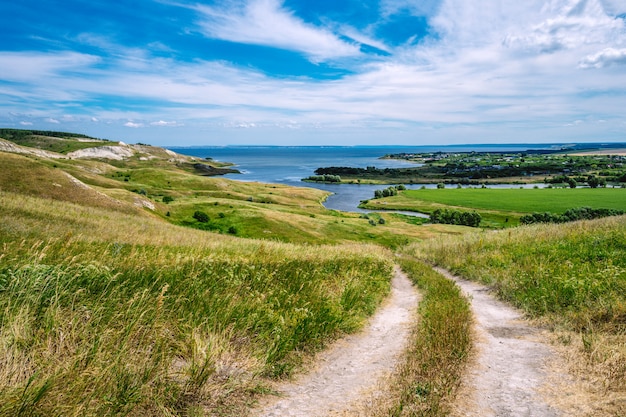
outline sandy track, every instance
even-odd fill
[[[546,417],[561,416],[559,410],[547,403],[541,393],[552,376],[548,370],[549,362],[554,359],[556,354],[544,340],[539,329],[529,326],[515,309],[495,299],[484,286],[458,278],[441,269],[437,269],[438,272],[455,281],[471,301],[475,322],[475,331],[478,339],[475,345],[476,356],[458,395],[453,416]]]
[[[393,371],[401,354],[406,347],[410,332],[410,326],[414,319],[418,300],[418,294],[406,276],[397,268],[392,283],[392,290],[390,296],[370,321],[366,329],[361,333],[344,338],[322,353],[316,359],[318,366],[312,372],[294,381],[275,387],[281,394],[278,399],[271,399],[257,409],[255,415],[261,417],[287,416],[298,417],[318,417],[334,415],[358,415],[359,400],[365,398],[368,391],[374,390],[381,379]]]

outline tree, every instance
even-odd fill
[[[204,223],[208,223],[209,221],[209,217],[205,212],[199,211],[195,211],[193,215],[193,218],[199,222]]]
[[[589,175],[587,178],[587,182],[590,188],[606,187],[606,179],[601,177],[597,177],[594,175]]]
[[[574,178],[570,178],[568,177],[567,181],[569,185],[569,187],[573,189],[577,187],[577,182]]]

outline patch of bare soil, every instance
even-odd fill
[[[512,417],[527,416],[538,417],[591,415],[585,387],[568,373],[568,367],[564,358],[552,345],[553,336],[547,331],[534,327],[522,317],[521,313],[506,304],[495,299],[486,287],[454,276],[442,269],[437,270],[454,281],[470,299],[475,319],[474,329],[476,338],[475,354],[454,406],[453,416],[485,416]]]
[[[418,294],[407,277],[397,268],[393,279],[391,295],[371,320],[365,330],[358,334],[349,336],[339,341],[316,358],[317,367],[308,374],[275,387],[280,394],[279,399],[269,399],[259,406],[254,415],[261,417],[287,416],[296,417],[314,417],[345,415],[360,415],[360,401],[377,388],[379,381],[393,371],[407,344],[418,301]]]

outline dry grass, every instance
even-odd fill
[[[268,241],[240,239],[172,225],[155,216],[134,214],[2,191],[0,204],[0,415],[200,415],[207,414],[242,415],[256,394],[264,391],[265,378],[285,376],[300,365],[303,357],[316,351],[341,334],[358,329],[388,291],[391,269],[390,254],[374,245],[304,246]]]
[[[387,387],[383,388],[385,396],[375,395],[372,400],[372,407],[367,411],[367,416],[443,416],[448,415],[471,351],[471,313],[468,301],[463,296],[458,287],[427,265],[413,259],[401,258],[400,262],[404,270],[419,288],[423,298],[420,302],[418,315],[411,339],[412,343],[405,353],[401,364],[389,381]]]
[[[567,348],[571,373],[586,383],[590,390],[615,400],[602,405],[603,412],[623,414],[626,401],[626,299],[626,216],[578,222],[570,224],[524,227],[497,232],[483,232],[452,239],[445,237],[409,247],[406,252],[446,267],[457,274],[492,286],[500,297],[525,311],[528,316],[551,328],[558,335],[557,340]]]

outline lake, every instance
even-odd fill
[[[245,146],[168,148],[176,152],[200,158],[211,158],[216,161],[233,163],[242,174],[226,174],[226,178],[242,181],[285,184],[295,186],[316,188],[334,193],[323,203],[326,208],[343,211],[362,212],[372,210],[362,210],[357,207],[360,201],[373,198],[375,190],[385,188],[381,185],[335,184],[324,184],[301,182],[302,179],[314,174],[315,169],[322,167],[336,166],[394,168],[416,166],[409,162],[400,160],[378,159],[386,154],[397,153],[442,152],[468,152],[472,151],[483,152],[493,151],[510,152],[520,152],[530,149],[546,149],[552,145],[513,144],[515,145],[466,145],[444,146],[363,146],[341,147],[295,146],[291,147],[279,146]],[[421,188],[422,184],[412,184],[405,187],[412,189]],[[426,188],[435,187],[435,184],[425,184]]]

